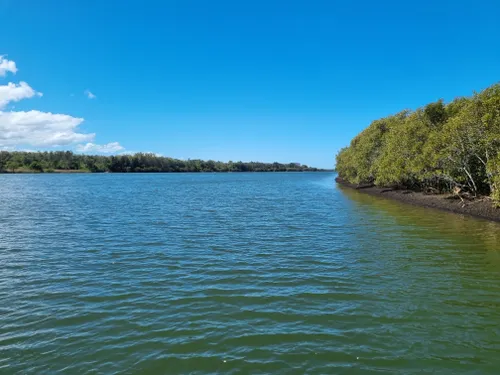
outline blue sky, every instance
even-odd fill
[[[320,167],[333,167],[335,153],[374,119],[441,98],[448,100],[483,89],[500,79],[500,2],[496,1],[260,1],[106,1],[0,0],[0,22],[3,31],[0,46],[4,69],[0,68],[0,149],[69,149],[84,152],[123,152],[148,151],[174,157],[226,160],[300,162]],[[19,86],[23,80],[32,91]],[[15,63],[15,69],[6,69],[9,63]]]

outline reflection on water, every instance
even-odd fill
[[[457,249],[484,250],[492,252],[492,257],[496,258],[496,254],[500,255],[500,223],[493,222],[433,209],[415,206],[381,197],[376,197],[351,189],[338,186],[344,195],[357,204],[358,208],[365,211],[367,215],[374,215],[382,220],[389,220],[393,219],[394,223],[403,227],[409,232],[418,234],[421,238],[434,239],[439,239],[446,235],[446,240],[457,241]],[[384,214],[383,219],[378,215],[382,212]]]

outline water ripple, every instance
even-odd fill
[[[0,374],[420,374],[497,374],[500,367],[500,230],[499,225],[406,206],[335,187],[333,174],[287,174],[81,175],[0,175]]]

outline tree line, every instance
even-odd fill
[[[496,84],[469,97],[460,97],[446,104],[441,100],[429,104],[414,111],[405,110],[394,115],[373,121],[370,125],[353,139],[348,147],[343,148],[336,156],[336,169],[340,177],[349,182],[357,184],[372,183],[379,186],[405,188],[418,190],[430,188],[443,192],[452,191],[458,188],[474,195],[488,195],[500,206],[500,84]]]
[[[160,156],[150,153],[125,154],[113,156],[75,154],[69,151],[43,152],[14,152],[0,151],[0,172],[54,172],[63,171],[110,172],[119,172],[123,173],[130,172],[273,172],[296,171],[318,171],[318,169],[296,163],[283,164],[279,163],[243,162],[224,162],[209,160],[183,160]]]

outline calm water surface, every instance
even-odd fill
[[[0,374],[476,374],[500,374],[500,227],[496,224],[408,206],[336,187],[333,173],[286,173],[282,174],[0,175]]]

